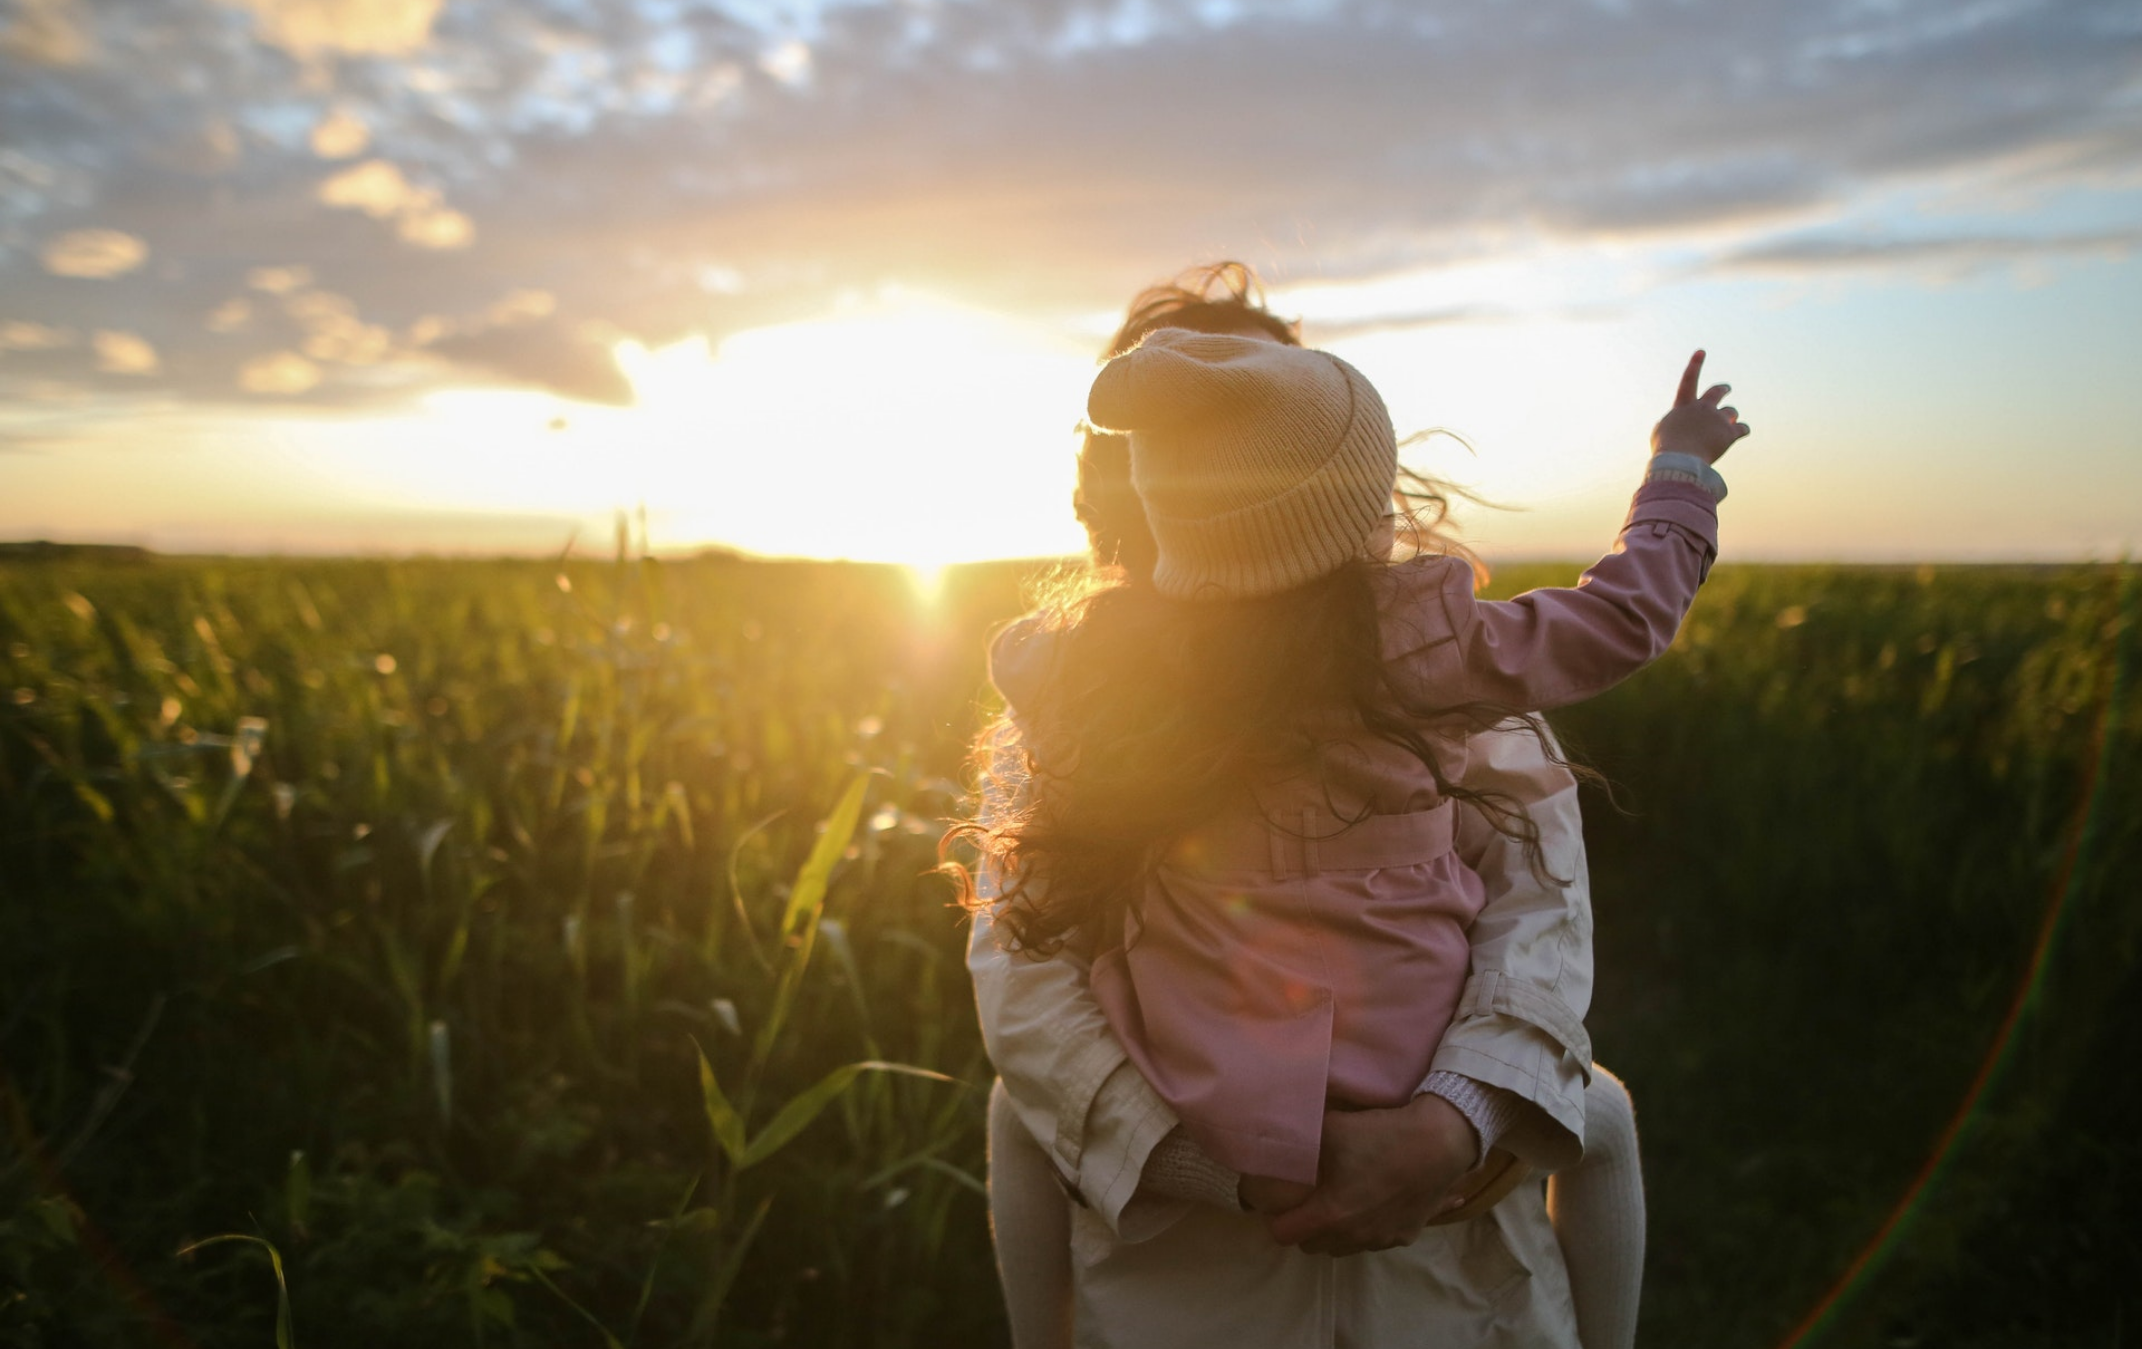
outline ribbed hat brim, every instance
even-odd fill
[[[1396,468],[1395,446],[1379,457],[1369,437],[1354,437],[1349,445],[1290,491],[1253,506],[1201,518],[1158,515],[1148,502],[1147,520],[1160,551],[1152,579],[1162,594],[1185,599],[1249,598],[1277,593],[1324,576],[1360,554],[1379,520],[1388,510]]]

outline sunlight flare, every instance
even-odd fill
[[[1092,368],[1090,356],[1044,329],[920,296],[898,295],[820,320],[735,334],[713,349],[700,337],[655,350],[624,342],[616,355],[639,400],[630,418],[652,511],[673,537],[719,539],[756,552],[897,561],[925,570],[960,561],[1066,552],[1082,542],[1069,508],[1074,426]]]

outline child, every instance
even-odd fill
[[[1656,461],[1619,549],[1572,591],[1543,591],[1503,605],[1474,601],[1465,564],[1436,556],[1387,567],[1370,564],[1397,472],[1391,426],[1374,389],[1335,357],[1243,339],[1163,331],[1105,369],[1092,394],[1093,421],[1131,431],[1132,472],[1158,547],[1152,596],[1107,592],[1023,624],[998,645],[995,674],[1026,734],[1026,807],[987,835],[1008,886],[995,917],[1022,947],[1042,954],[1075,935],[1099,948],[1092,987],[1134,1060],[1208,1155],[1244,1175],[1240,1193],[1261,1209],[1285,1208],[1315,1180],[1318,1134],[1327,1100],[1367,1107],[1395,1104],[1416,1090],[1465,976],[1466,926],[1481,902],[1479,880],[1450,850],[1453,799],[1495,805],[1461,786],[1467,729],[1589,696],[1636,669],[1668,643],[1712,555],[1711,461],[1746,430],[1712,393],[1695,398],[1700,352],[1654,447],[1697,457]]]

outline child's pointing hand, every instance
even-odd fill
[[[1687,453],[1713,464],[1735,443],[1753,428],[1739,421],[1737,409],[1718,404],[1731,387],[1721,383],[1696,396],[1706,352],[1697,350],[1682,373],[1674,407],[1656,424],[1652,436],[1653,453]]]

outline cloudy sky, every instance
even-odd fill
[[[1277,307],[1372,375],[1406,428],[1451,427],[1419,460],[1512,508],[1466,518],[1491,554],[1579,556],[1606,541],[1682,357],[1703,345],[1757,433],[1728,460],[1727,548],[1749,557],[2108,557],[2142,544],[2142,16],[2134,1],[1420,0],[1121,0],[0,0],[0,536],[130,541],[181,550],[553,551],[644,505],[655,544],[932,562],[1071,549],[1068,452],[1096,344],[1131,291],[1197,261],[1239,256],[1265,273]]]

